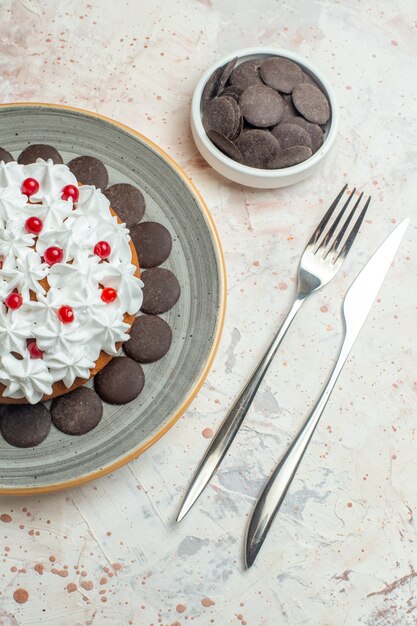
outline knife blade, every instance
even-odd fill
[[[344,329],[344,337],[336,363],[322,392],[314,408],[268,481],[255,507],[249,524],[246,541],[246,563],[247,569],[252,566],[264,541],[275,516],[279,510],[309,443],[345,362],[358,335],[372,307],[374,301],[389,269],[409,223],[407,217],[396,227],[379,247],[356,277],[345,295],[342,307],[342,314]]]

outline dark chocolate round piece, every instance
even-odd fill
[[[284,104],[282,96],[275,90],[265,85],[253,85],[245,90],[240,97],[239,103],[243,116],[252,125],[263,128],[275,125],[281,118],[284,111]]]
[[[316,82],[309,74],[304,71],[302,71],[302,80],[299,82],[304,83],[306,83],[311,84],[317,87],[317,83]]]
[[[231,74],[235,67],[238,60],[238,57],[233,58],[229,63],[227,63],[222,72],[219,83],[217,94],[220,96]]]
[[[138,188],[128,183],[119,183],[109,187],[104,193],[109,200],[112,208],[126,225],[129,228],[138,223],[143,217],[145,210],[145,200],[143,195]]]
[[[234,141],[239,135],[242,129],[243,125],[243,117],[237,100],[235,100],[231,95],[225,95],[221,97],[227,99],[230,103],[234,111],[235,117],[235,127],[231,136],[231,140]]]
[[[82,435],[94,429],[102,418],[103,410],[103,406],[99,396],[93,389],[86,387],[80,387],[67,394],[54,399],[51,406],[51,414],[54,425],[61,431],[67,434],[74,435]]]
[[[4,161],[6,163],[14,161],[14,157],[7,151],[4,148],[0,147],[0,161]]]
[[[308,83],[301,83],[296,86],[292,94],[294,105],[301,115],[310,122],[318,124],[325,124],[330,118],[330,106],[327,98],[318,87]]]
[[[18,163],[26,165],[32,163],[36,162],[37,159],[40,158],[46,161],[50,158],[54,164],[62,164],[63,160],[61,156],[57,150],[52,146],[44,144],[33,144],[24,149],[21,153],[18,158]]]
[[[260,76],[259,70],[260,64],[259,60],[253,59],[239,64],[233,71],[230,77],[230,84],[243,90],[255,84],[260,85],[264,84]]]
[[[309,132],[311,139],[312,144],[311,148],[313,153],[314,153],[320,148],[323,143],[324,139],[324,134],[322,129],[319,125],[308,122],[303,118],[298,116],[290,120],[292,124],[296,124],[300,126]]]
[[[215,130],[229,138],[233,136],[237,129],[239,121],[234,107],[231,102],[238,106],[236,102],[230,97],[218,97],[211,100],[207,105],[203,112],[202,120],[203,126],[206,131],[211,130]]]
[[[228,86],[222,91],[221,95],[224,96],[228,95],[232,97],[238,102],[240,96],[243,91],[243,90],[236,86]]]
[[[212,74],[207,81],[202,94],[202,108],[204,109],[210,100],[217,94],[218,90],[219,82],[223,72],[223,68],[219,67]]]
[[[306,146],[293,146],[279,152],[271,159],[267,165],[268,169],[279,169],[289,167],[297,164],[302,162],[309,158],[312,154],[311,149]]]
[[[243,163],[243,158],[242,154],[236,145],[230,140],[225,136],[218,132],[213,130],[206,132],[209,138],[215,146],[227,156],[235,161],[239,163]]]
[[[143,290],[143,301],[141,310],[145,313],[156,315],[166,312],[174,306],[179,298],[181,289],[177,279],[172,272],[164,268],[157,267],[147,270],[142,274],[141,278],[144,285]]]
[[[308,131],[299,125],[288,122],[281,122],[273,128],[271,132],[278,140],[282,148],[285,149],[294,146],[303,145],[312,148],[312,142],[311,137]]]
[[[159,265],[167,259],[171,251],[172,245],[172,239],[168,230],[161,224],[154,222],[144,222],[134,225],[131,229],[130,234],[138,255],[139,265],[142,269],[151,268]]]
[[[158,360],[164,356],[168,351],[170,347],[172,339],[172,332],[170,326],[160,317],[153,315],[140,315],[135,321],[130,331],[130,338],[124,343],[123,348],[128,356],[141,363],[150,363]]]
[[[253,129],[244,131],[237,140],[236,144],[243,156],[244,164],[252,167],[261,168],[266,168],[270,160],[276,153],[280,151],[280,145],[277,139],[267,130]]]
[[[143,388],[145,380],[143,371],[139,363],[128,357],[115,357],[94,377],[94,386],[97,393],[102,400],[110,404],[125,404],[132,401],[139,395]]]
[[[287,94],[286,93],[283,97],[284,103],[284,110],[280,121],[290,121],[294,117],[299,116],[299,115],[298,111],[294,107],[291,95]]]
[[[3,436],[6,441],[13,446],[21,448],[35,447],[45,440],[51,428],[51,415],[48,409],[41,403],[30,405],[32,404],[13,405],[8,405],[2,414],[0,420],[0,429]]]
[[[260,68],[260,74],[264,82],[272,88],[285,93],[291,93],[296,85],[303,80],[303,73],[301,69],[296,63],[289,59],[281,57],[272,57],[262,62]]]
[[[108,174],[105,166],[99,159],[89,156],[81,156],[73,159],[68,163],[68,167],[80,183],[86,185],[93,185],[100,190],[104,191],[108,183]]]

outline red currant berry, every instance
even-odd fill
[[[63,260],[64,254],[62,249],[56,246],[52,246],[48,248],[47,248],[44,253],[43,255],[45,262],[49,264],[50,266]]]
[[[23,302],[23,298],[22,297],[19,293],[13,292],[9,294],[5,300],[5,303],[8,308],[14,310],[20,308]]]
[[[100,241],[95,245],[94,250],[94,254],[98,256],[102,259],[105,259],[109,257],[111,253],[111,248],[110,244],[106,241]]]
[[[77,186],[70,184],[68,185],[67,185],[62,189],[62,193],[61,197],[63,200],[67,200],[71,198],[73,202],[77,202],[79,198],[79,190]]]
[[[27,232],[37,235],[40,233],[43,227],[43,223],[42,220],[37,217],[33,216],[27,219],[25,223],[25,228]]]
[[[36,193],[39,189],[39,184],[37,180],[33,178],[28,178],[23,181],[22,186],[22,193],[28,196],[29,197]]]
[[[35,341],[30,341],[27,346],[28,351],[32,359],[36,359],[43,358],[43,351],[39,349]]]
[[[114,301],[117,297],[117,291],[111,287],[107,287],[102,290],[101,297],[102,301],[106,303],[110,303]]]
[[[70,306],[64,305],[59,308],[58,312],[58,316],[61,322],[66,324],[68,323],[72,323],[74,320],[74,314],[73,310]]]

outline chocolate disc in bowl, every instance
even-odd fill
[[[237,146],[243,156],[243,161],[245,165],[258,168],[266,168],[271,159],[281,148],[278,140],[267,130],[255,129],[243,131],[236,143]]]
[[[317,86],[307,83],[301,83],[296,86],[292,94],[293,102],[295,107],[307,121],[318,124],[326,124],[330,118],[330,108],[329,101],[323,93]]]
[[[254,126],[263,128],[272,126],[279,122],[284,111],[284,104],[282,96],[272,88],[265,85],[254,85],[247,88],[240,97],[239,104],[241,111],[245,119]]]
[[[240,63],[232,72],[230,78],[230,84],[234,87],[244,90],[250,86],[255,84],[260,85],[264,84],[260,76],[259,68],[260,66],[260,61],[256,59]]]
[[[239,108],[236,102],[230,97],[218,97],[211,100],[207,105],[203,112],[202,121],[203,126],[206,131],[214,130],[230,138],[234,135],[237,129],[239,122],[240,111],[236,112],[236,107]]]
[[[288,94],[292,92],[294,88],[303,78],[303,73],[301,69],[296,63],[289,59],[281,57],[272,57],[262,62],[260,68],[260,74],[264,82],[272,88]]]
[[[303,145],[312,148],[312,140],[308,131],[299,125],[288,122],[281,122],[271,130],[272,134],[277,138],[282,148],[288,148],[292,146]]]
[[[238,58],[239,57],[236,57],[230,61],[224,68],[221,75],[218,87],[217,95],[221,95],[224,88],[230,76],[236,65]]]
[[[218,91],[219,83],[223,72],[223,68],[219,67],[212,74],[207,81],[202,94],[202,108],[204,109],[210,100],[217,95]]]
[[[292,124],[296,124],[300,126],[306,130],[310,134],[312,145],[311,145],[313,154],[320,148],[323,143],[324,139],[324,134],[322,128],[318,124],[314,124],[308,121],[303,118],[298,116],[290,120]]]
[[[268,169],[279,169],[289,167],[300,163],[304,161],[309,158],[312,154],[311,149],[306,146],[292,146],[281,151],[271,158],[267,165]]]
[[[229,139],[224,135],[213,130],[207,131],[207,135],[214,145],[227,156],[235,161],[239,163],[243,163],[243,158],[242,154],[237,146]]]

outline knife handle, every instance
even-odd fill
[[[306,450],[335,384],[352,346],[354,340],[349,336],[345,336],[338,358],[331,374],[315,406],[301,429],[284,455],[268,481],[255,507],[248,529],[246,544],[246,564],[248,568],[253,564],[274,519],[280,508]]]

